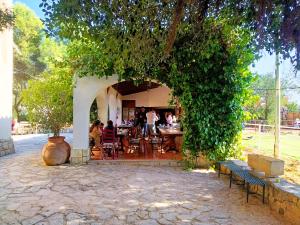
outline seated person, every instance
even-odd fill
[[[102,123],[101,122],[99,126],[100,140],[101,144],[102,142],[102,136],[104,128],[104,124]]]
[[[99,147],[100,145],[100,121],[98,120],[96,120],[92,125],[90,128],[89,132],[89,136],[93,141],[95,145],[95,147]]]

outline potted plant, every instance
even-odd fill
[[[27,110],[29,121],[32,123],[37,124],[46,130],[50,130],[53,134],[53,136],[48,138],[48,143],[43,148],[42,153],[42,157],[46,165],[58,165],[67,162],[70,156],[70,145],[64,141],[65,137],[59,135],[61,128],[72,121],[72,109],[73,111],[72,102],[72,77],[68,69],[63,69],[57,68],[49,72],[44,74],[37,79],[30,80],[28,83],[28,88],[22,92],[23,103]]]

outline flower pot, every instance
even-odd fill
[[[50,166],[59,165],[64,163],[68,161],[70,156],[70,145],[66,142],[64,141],[65,137],[61,136],[58,136],[54,137],[49,137],[48,139],[48,143],[44,145],[42,152],[42,157],[46,165]]]
[[[98,147],[98,149],[93,151],[93,159],[99,160],[103,160],[103,149]]]

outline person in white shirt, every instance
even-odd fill
[[[147,123],[148,136],[149,135],[154,134],[156,133],[155,122],[158,121],[158,118],[154,110],[152,108],[150,111],[146,113]]]

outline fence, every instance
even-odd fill
[[[275,131],[274,126],[272,125],[258,124],[246,123],[243,132],[243,144],[246,148],[255,150],[266,155],[273,156],[274,149],[275,135],[274,131]],[[280,145],[282,158],[291,157],[297,160],[300,160],[300,128],[296,128],[287,126],[281,126]]]
[[[42,128],[39,124],[34,126],[28,122],[24,121],[18,122],[20,123],[15,124],[13,131],[12,129],[12,134],[17,135],[34,134],[50,133],[50,130],[46,130]],[[71,125],[72,126],[67,126],[62,128],[60,132],[63,133],[72,133],[73,131],[73,126]]]

